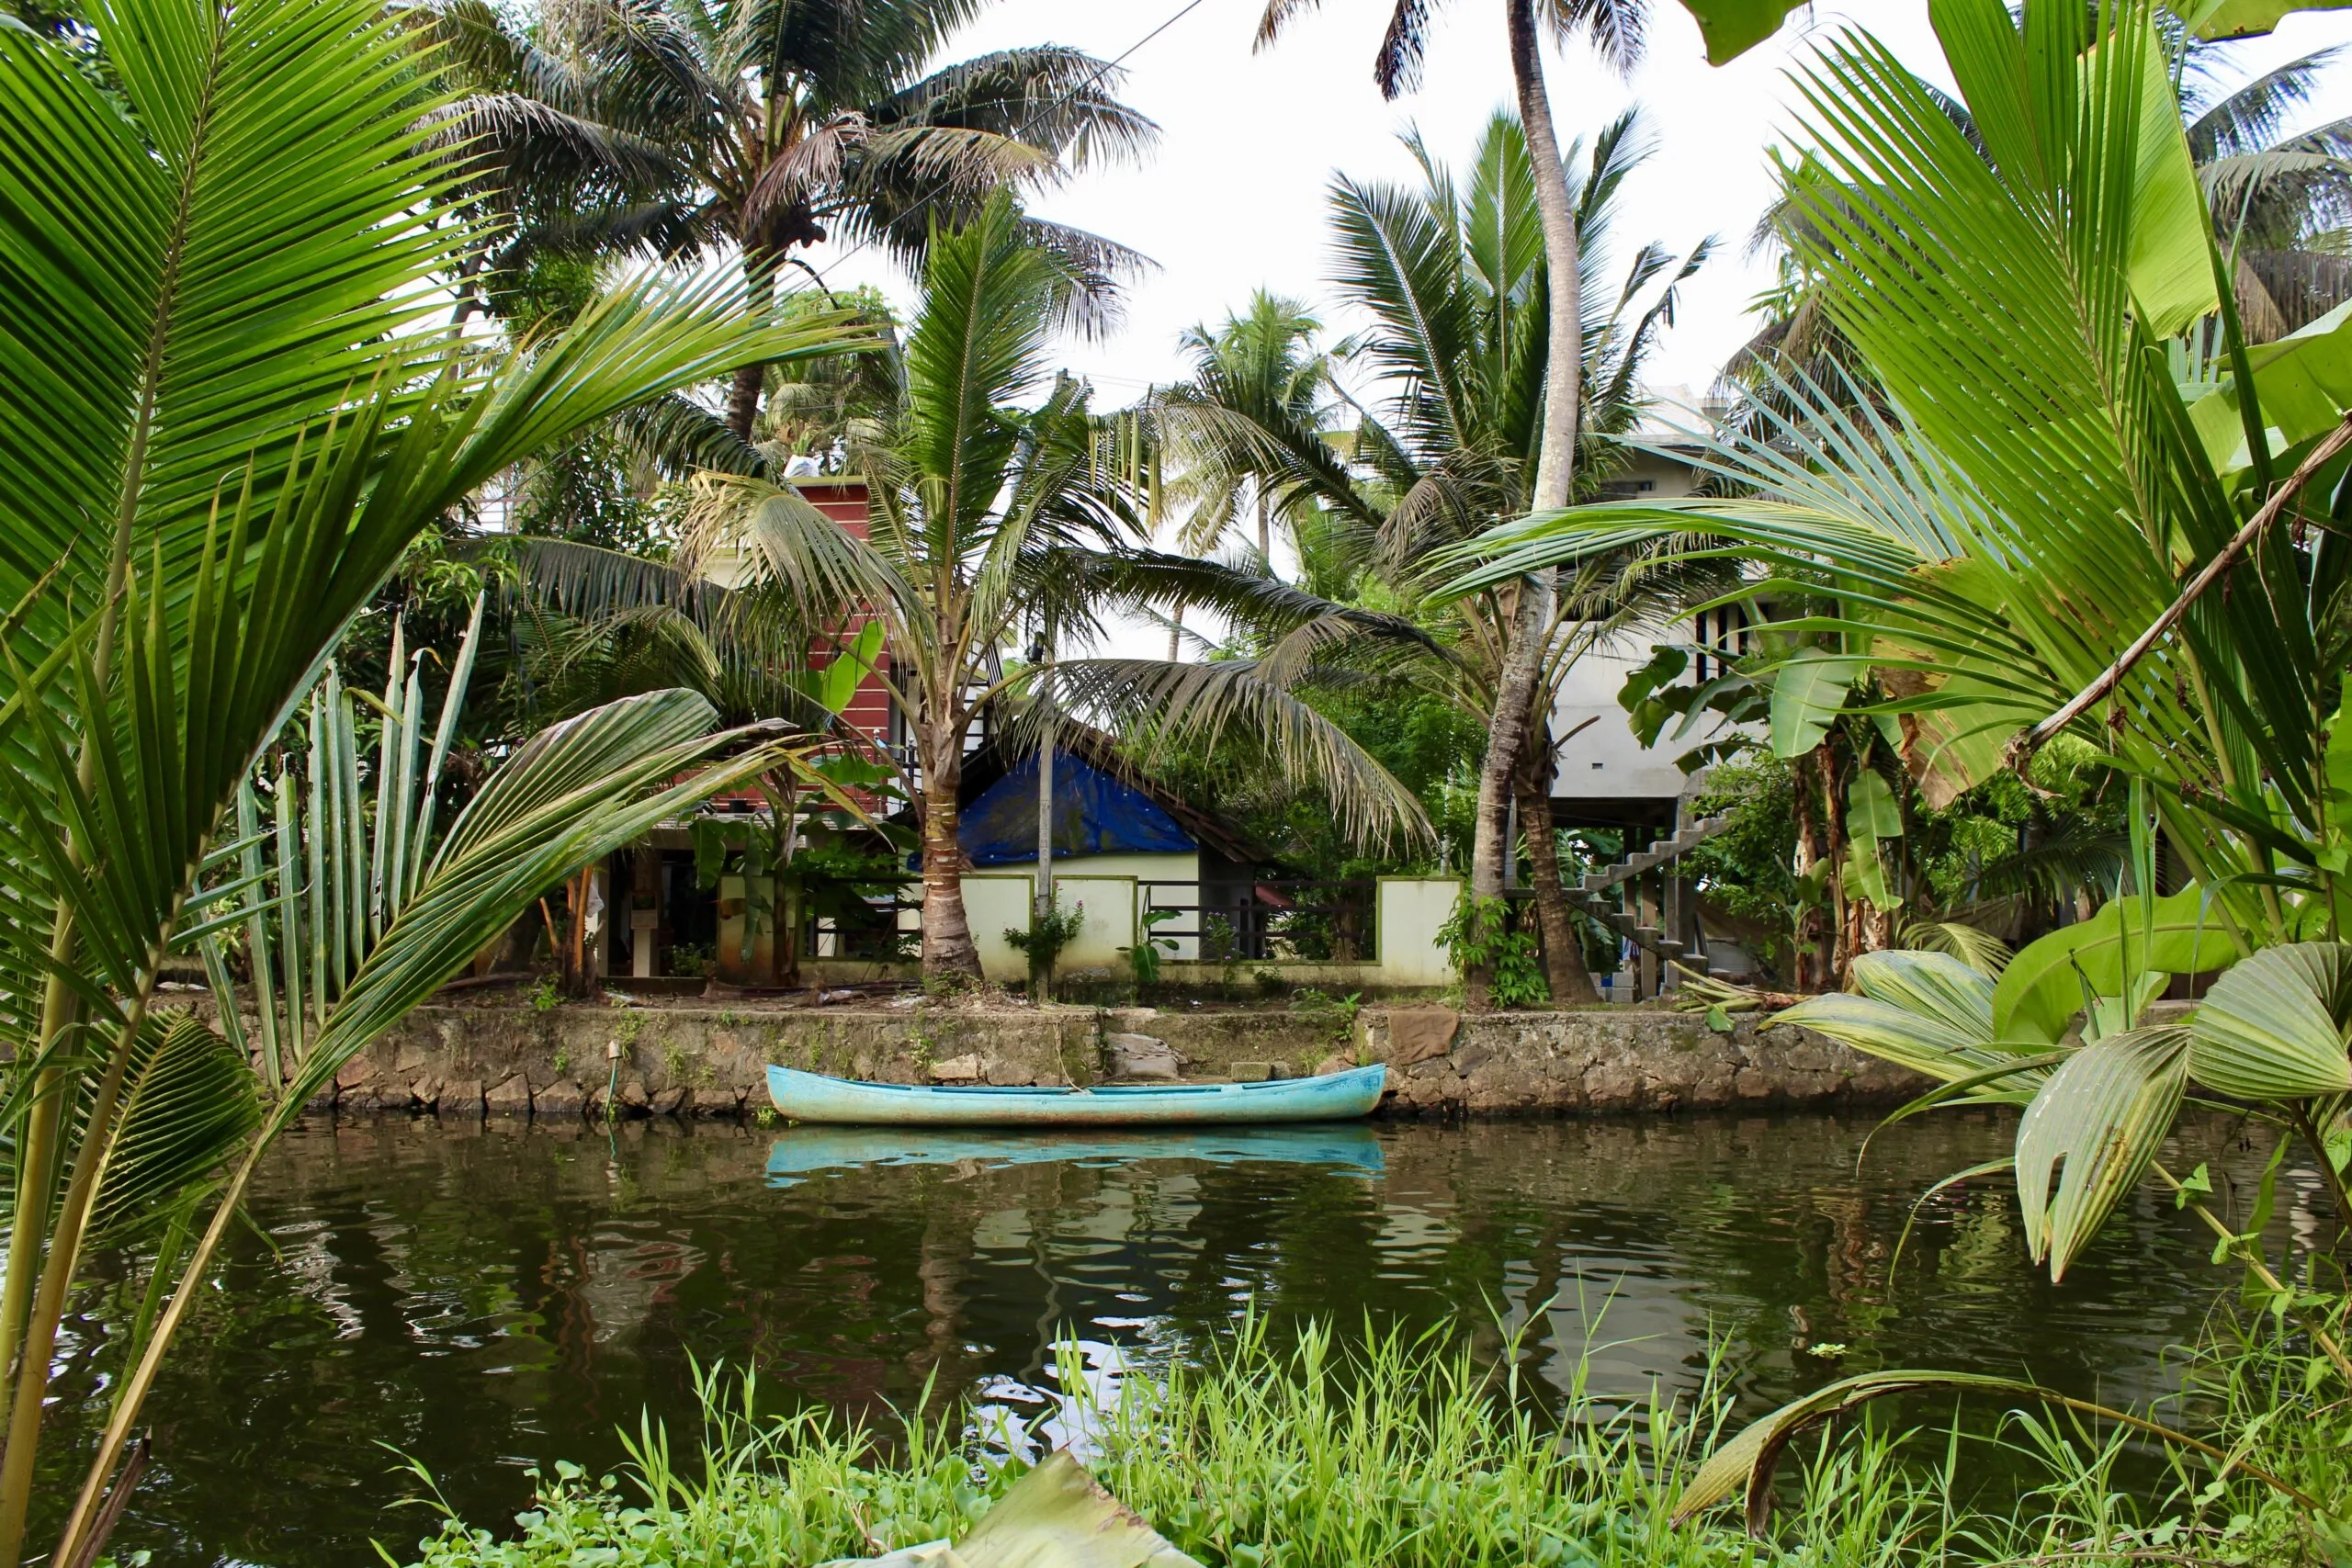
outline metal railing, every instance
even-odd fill
[[[1177,881],[1147,880],[1138,882],[1139,918],[1157,909],[1192,918],[1189,922],[1170,921],[1157,926],[1158,934],[1192,941],[1200,960],[1370,962],[1377,955],[1374,878],[1279,879]]]

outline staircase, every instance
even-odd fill
[[[1679,959],[1689,952],[1688,943],[1666,935],[1660,927],[1645,924],[1603,896],[1624,883],[1674,861],[1728,829],[1733,819],[1729,812],[1695,819],[1667,839],[1653,841],[1647,849],[1629,854],[1623,860],[1590,872],[1565,890],[1569,904],[1663,960]]]

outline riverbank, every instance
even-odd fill
[[[426,1006],[343,1069],[322,1105],[347,1110],[569,1118],[635,1114],[755,1117],[765,1104],[763,1071],[772,1063],[877,1081],[1050,1085],[1099,1082],[1115,1065],[1123,1038],[1164,1046],[1188,1077],[1297,1076],[1355,1061],[1390,1065],[1384,1115],[1523,1117],[1736,1109],[1821,1108],[1899,1101],[1919,1092],[1920,1079],[1802,1030],[1763,1030],[1750,1018],[1717,1031],[1700,1015],[1648,1007],[1463,1016],[1437,1007],[1309,1010],[1047,1007],[937,1003],[910,996],[883,1006],[534,1005],[523,998],[494,1006]]]

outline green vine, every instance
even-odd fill
[[[1459,976],[1476,968],[1491,968],[1490,998],[1496,1008],[1533,1006],[1549,1000],[1549,988],[1540,963],[1537,937],[1532,931],[1513,931],[1508,901],[1500,897],[1474,901],[1465,891],[1438,934]]]

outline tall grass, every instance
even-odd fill
[[[1926,1568],[1929,1565],[2184,1562],[2317,1563],[2337,1556],[2321,1529],[2256,1488],[2181,1461],[2141,1495],[2117,1481],[2125,1438],[2032,1414],[1943,1416],[1908,1427],[1883,1420],[1814,1438],[1791,1467],[1770,1540],[1750,1539],[1731,1512],[1679,1525],[1671,1517],[1684,1480],[1730,1422],[1726,1381],[1716,1369],[1695,1395],[1628,1404],[1593,1396],[1577,1379],[1565,1400],[1521,1386],[1515,1344],[1489,1361],[1451,1337],[1377,1333],[1344,1348],[1327,1326],[1307,1326],[1282,1346],[1253,1318],[1204,1363],[1125,1376],[1098,1403],[1075,1363],[1062,1366],[1060,1425],[1109,1488],[1202,1562],[1244,1568],[1706,1567],[1773,1564],[1828,1568]],[[451,1518],[418,1549],[422,1568],[789,1567],[960,1534],[1022,1471],[1029,1438],[957,1409],[942,1417],[905,1416],[878,1430],[811,1411],[780,1418],[759,1414],[757,1380],[706,1374],[700,1452],[682,1464],[664,1430],[641,1421],[625,1479],[560,1465],[510,1540]],[[2307,1447],[2301,1473],[2320,1496],[2347,1500],[2343,1405],[2332,1405],[2336,1458],[2325,1459],[2312,1402],[2324,1398],[2280,1344],[2254,1337],[2208,1354],[2194,1373],[2215,1420],[2272,1464],[2281,1438]],[[2026,1483],[2002,1488],[1997,1506],[1972,1481],[1989,1445]]]

